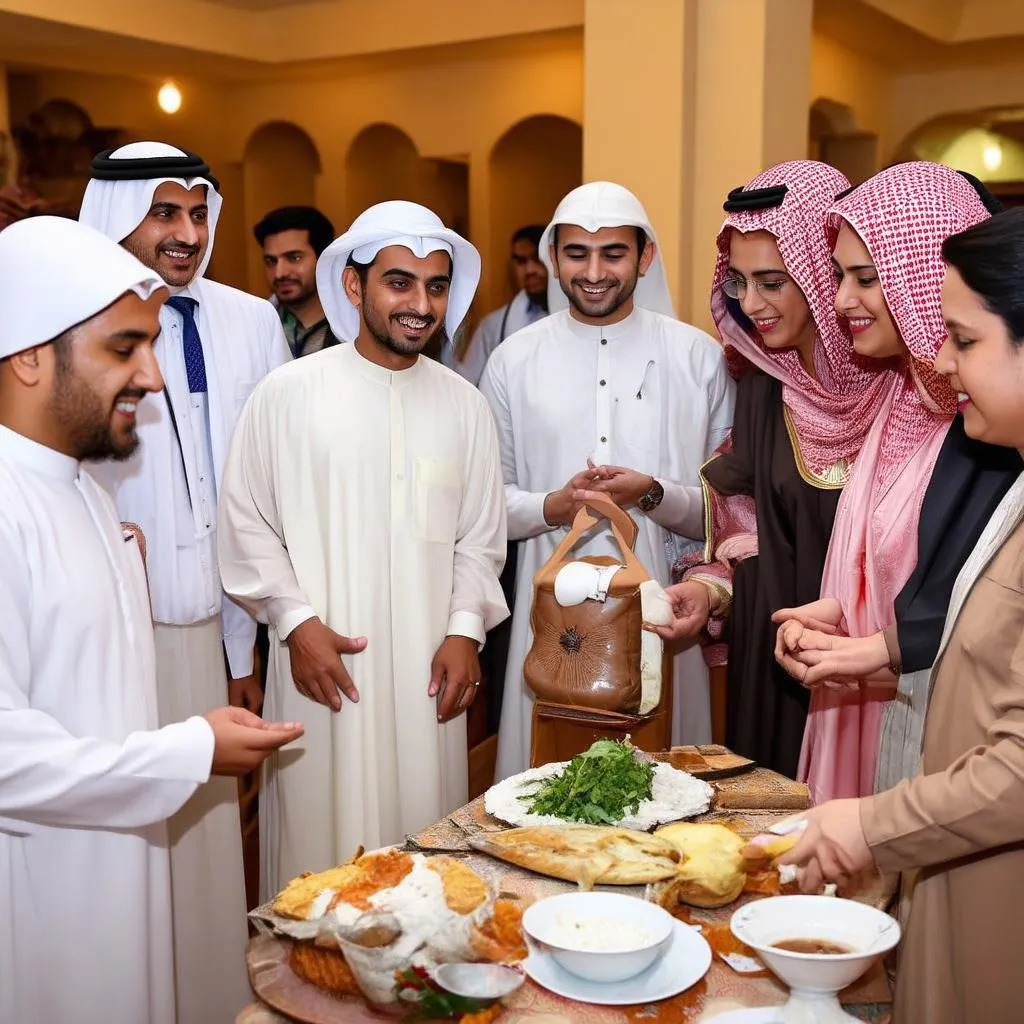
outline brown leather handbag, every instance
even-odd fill
[[[640,585],[651,578],[633,552],[638,526],[628,514],[605,496],[594,496],[581,507],[568,534],[534,578],[534,597],[531,615],[533,641],[524,665],[525,682],[539,699],[557,704],[632,714],[640,707],[642,692],[641,665],[642,617]],[[624,565],[612,578],[604,602],[585,598],[580,604],[565,608],[555,598],[555,577],[569,561],[580,561],[595,566]],[[607,519],[622,556],[619,560],[601,555],[572,559],[569,554],[584,534],[603,519]]]

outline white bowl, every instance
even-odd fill
[[[622,982],[638,975],[651,966],[668,947],[673,933],[673,917],[661,907],[637,897],[605,892],[571,892],[543,899],[529,907],[523,915],[522,925],[527,936],[547,953],[566,971],[586,980],[607,983]],[[625,944],[609,949],[582,948],[590,942],[576,942],[560,933],[563,924],[588,919],[613,920],[624,928],[642,928],[648,933],[646,940],[637,944]]]
[[[454,962],[436,966],[431,973],[434,981],[444,989],[456,995],[468,998],[497,1000],[506,996],[523,985],[526,975],[522,968],[494,963]]]
[[[835,897],[800,895],[765,898],[748,903],[733,914],[730,927],[735,936],[756,951],[765,964],[795,991],[819,994],[835,994],[862,976],[876,960],[897,945],[900,938],[900,925],[887,914],[863,903]],[[838,955],[799,953],[774,948],[774,943],[793,939],[820,939],[851,947],[853,952]]]

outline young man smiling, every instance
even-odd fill
[[[421,354],[443,328],[452,336],[467,312],[479,279],[479,253],[428,209],[396,200],[369,208],[323,253],[317,268],[318,291],[335,334],[356,340],[283,366],[257,387],[239,422],[225,474],[221,507],[220,562],[227,591],[271,626],[271,658],[267,689],[267,712],[303,708],[308,729],[303,756],[269,763],[260,816],[263,898],[312,865],[340,863],[361,845],[371,848],[396,842],[465,803],[468,787],[465,712],[473,701],[480,678],[478,651],[486,632],[508,615],[498,578],[506,551],[505,510],[496,433],[486,401],[468,381]]]
[[[661,259],[647,215],[637,198],[618,184],[599,182],[581,186],[563,199],[539,246],[550,270],[549,317],[517,333],[496,349],[480,385],[498,422],[511,539],[520,540],[515,607],[499,735],[497,774],[499,780],[527,768],[530,757],[532,698],[521,673],[531,640],[530,615],[533,576],[556,549],[588,491],[601,491],[639,520],[635,553],[654,578],[668,585],[673,553],[679,544],[703,539],[703,506],[698,470],[728,433],[732,421],[733,389],[720,346],[701,331],[675,319]],[[710,704],[706,669],[698,648],[676,655],[673,742],[710,742]],[[621,556],[609,531],[602,528],[576,550],[581,554]]]
[[[111,490],[121,519],[138,524],[145,535],[155,631],[159,712],[161,724],[202,712],[225,701],[259,711],[262,691],[252,669],[256,622],[223,593],[216,562],[216,516],[223,464],[239,410],[257,381],[290,357],[278,317],[268,302],[206,279],[222,199],[208,166],[197,156],[161,143],[142,142],[101,154],[93,162],[79,220],[118,242],[163,279],[172,294],[160,313],[161,334],[155,352],[165,384],[164,393],[139,407],[136,423],[142,446],[128,461],[103,465],[102,480]],[[231,779],[206,787],[169,822],[175,920],[175,961],[180,1024],[232,1019],[250,992],[243,962],[247,930],[237,786]]]

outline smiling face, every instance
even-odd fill
[[[209,230],[206,185],[196,185],[190,191],[174,182],[164,182],[157,187],[149,210],[141,223],[121,244],[172,287],[183,287],[189,284],[198,272],[209,243]]]
[[[866,246],[860,236],[844,221],[839,232],[833,255],[833,266],[837,282],[836,311],[846,321],[852,336],[855,351],[862,356],[879,359],[906,355],[907,351],[887,306],[878,273]]]
[[[949,377],[951,385],[960,393],[965,431],[969,436],[993,444],[1020,449],[1024,448],[1024,345],[1014,342],[1004,320],[987,308],[981,298],[967,286],[959,272],[948,266],[942,288],[942,310],[948,333],[935,362],[935,370]]]
[[[632,226],[602,228],[592,233],[577,225],[558,225],[557,243],[551,246],[551,256],[562,290],[570,302],[573,317],[581,322],[594,325],[616,323],[632,313],[634,292],[639,278],[647,272],[654,257],[654,245],[646,237],[644,248],[640,252],[638,230]]]
[[[805,366],[813,366],[813,352],[816,336],[816,326],[805,296],[786,271],[776,240],[768,231],[760,230],[744,233],[733,229],[730,234],[729,266],[722,290],[739,301],[743,312],[753,323],[765,347],[772,350],[797,349]]]
[[[419,354],[443,328],[447,311],[453,261],[446,251],[435,251],[420,259],[405,247],[396,245],[383,248],[362,276],[354,267],[345,267],[343,282],[348,299],[361,311],[360,343],[370,349],[384,350],[399,358],[404,365],[411,365]]]

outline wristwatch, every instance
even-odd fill
[[[658,507],[662,501],[664,496],[664,489],[657,479],[652,478],[652,484],[648,490],[638,499],[637,504],[638,509],[644,513],[649,513]]]

